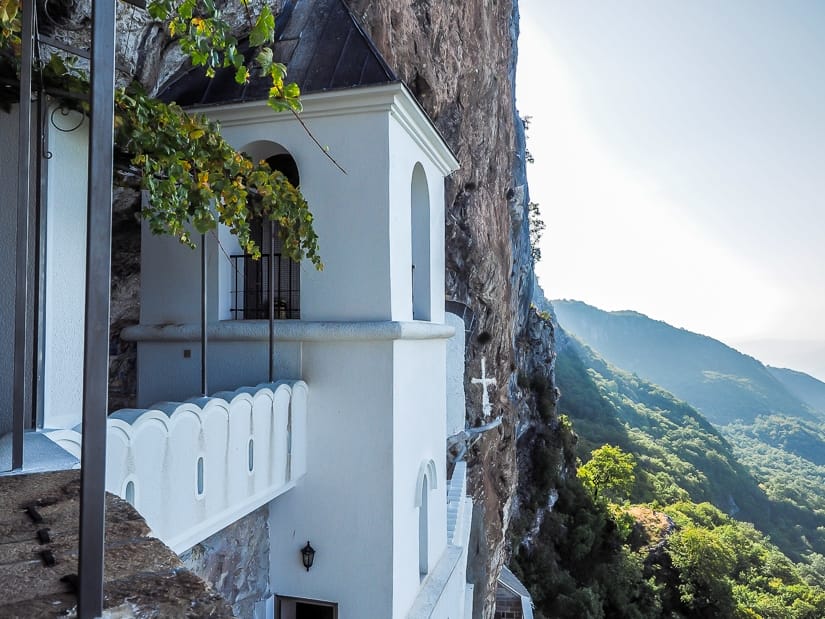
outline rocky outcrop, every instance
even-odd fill
[[[75,591],[78,571],[80,488],[80,471],[70,470],[26,475],[0,476],[0,533],[4,542],[0,545],[0,577],[3,583],[3,595],[0,601],[0,617],[12,619],[76,616],[78,599]],[[159,540],[150,536],[149,526],[130,504],[116,496],[106,493],[106,510],[105,572],[103,582],[103,616],[122,619],[158,617],[231,619],[235,616],[228,604],[208,583],[184,567],[179,558]]]
[[[122,328],[139,323],[140,283],[140,195],[135,178],[121,171],[116,177],[117,181],[113,196],[112,229],[112,277],[110,321],[109,394],[109,411],[133,407],[136,395],[136,344],[120,339]]]
[[[265,606],[265,599],[270,596],[269,585],[269,556],[270,550],[269,527],[269,508],[265,505],[199,543],[181,555],[181,560],[188,569],[213,586],[232,607],[236,617],[255,617],[255,608]]]

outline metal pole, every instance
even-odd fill
[[[89,145],[85,335],[83,395],[83,425],[81,487],[78,606],[78,619],[93,619],[102,615],[104,566],[106,446],[109,348],[113,144],[113,129],[115,0],[99,0],[92,3],[91,72],[90,96],[91,108]]]
[[[207,256],[206,237],[204,233],[201,236],[201,291],[202,295],[201,302],[201,392],[204,397],[208,396],[207,391],[208,386],[207,381]]]
[[[22,27],[21,71],[19,101],[18,160],[18,197],[17,220],[15,316],[12,456],[12,469],[20,469],[23,465],[23,443],[26,420],[26,403],[30,394],[30,340],[27,327],[29,321],[28,310],[31,291],[29,285],[29,272],[31,259],[29,237],[30,166],[32,66],[33,58],[34,2],[23,2]]]
[[[36,291],[34,295],[34,311],[35,321],[34,325],[33,366],[33,384],[34,402],[32,407],[33,415],[33,428],[42,427],[44,422],[44,381],[45,345],[46,256],[47,178],[45,161],[48,156],[48,137],[47,132],[48,106],[41,79],[38,89],[38,121],[37,125],[36,174],[39,181],[36,191],[36,215],[35,219],[36,233],[35,255]]]
[[[269,254],[269,356],[269,382],[274,382],[274,340],[275,296],[275,236],[276,232],[274,223],[270,218],[269,223],[270,249]]]

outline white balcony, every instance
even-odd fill
[[[178,553],[183,551],[289,490],[306,472],[306,422],[308,387],[303,381],[281,381],[179,402],[160,403],[149,409],[125,409],[112,414],[108,421],[106,489],[132,503],[145,519],[156,536]],[[54,442],[80,458],[80,434],[79,428],[46,433]]]

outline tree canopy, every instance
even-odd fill
[[[606,444],[593,451],[590,459],[578,469],[577,475],[587,489],[593,493],[594,498],[598,499],[601,492],[602,497],[618,501],[622,501],[628,498],[635,481],[635,459],[632,454],[624,452],[620,447]]]

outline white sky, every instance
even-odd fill
[[[576,298],[606,310],[633,309],[680,327],[715,337],[770,364],[803,370],[825,379],[825,74],[825,2],[818,0],[620,0],[520,0],[521,20],[517,90],[519,113],[532,117],[527,144],[537,162],[527,168],[532,200],[539,203],[546,226],[537,274],[549,298]]]

